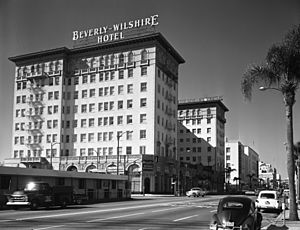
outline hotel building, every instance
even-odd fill
[[[11,159],[5,159],[5,166],[44,168],[52,168],[57,170],[89,172],[93,170],[102,173],[131,174],[132,192],[171,192],[171,178],[176,172],[175,163],[177,155],[177,119],[176,115],[178,103],[178,67],[185,61],[160,33],[151,33],[107,43],[70,49],[64,47],[50,50],[27,54],[9,58],[16,65],[15,70],[14,109],[12,151]]]
[[[229,111],[222,101],[222,98],[218,97],[208,97],[197,100],[185,100],[179,101],[178,108],[178,149],[181,163],[182,162],[193,165],[199,165],[206,166],[206,168],[210,168],[210,174],[208,179],[210,184],[209,187],[216,190],[223,190],[224,177],[220,176],[224,172],[225,126],[226,121],[225,117],[225,113]]]

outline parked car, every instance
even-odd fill
[[[210,230],[216,230],[227,229],[225,230],[234,229],[243,229],[260,230],[261,228],[262,216],[260,212],[255,208],[255,202],[251,198],[244,196],[227,196],[219,201],[217,213],[213,215],[210,225]]]
[[[259,210],[274,210],[278,212],[281,212],[282,208],[282,200],[280,196],[279,192],[278,192],[274,190],[263,190],[262,192],[261,190],[256,201],[256,206],[258,209]]]
[[[207,193],[207,191],[206,190],[199,187],[193,187],[195,188],[191,188],[191,190],[187,191],[186,194],[188,197],[200,197],[200,196],[204,197]]]

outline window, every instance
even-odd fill
[[[140,130],[140,139],[145,139],[146,137],[146,130]]]
[[[119,79],[124,79],[124,70],[119,70]]]
[[[133,123],[132,116],[133,115],[127,115],[127,124],[132,124]]]
[[[118,94],[123,94],[124,90],[124,86],[123,85],[119,85],[118,88]]]
[[[146,114],[140,114],[140,123],[146,123]]]
[[[117,119],[117,123],[118,125],[122,125],[123,123],[123,116],[118,116]]]
[[[89,127],[94,127],[94,122],[95,124],[94,118],[90,118],[89,121]]]
[[[87,120],[85,119],[81,119],[81,127],[86,127],[87,124]]]
[[[94,133],[89,133],[88,136],[88,140],[89,142],[93,142],[94,140]]]
[[[134,100],[131,99],[127,100],[127,109],[130,108],[134,107],[133,106],[133,101]]]
[[[211,118],[207,118],[207,124],[211,124]]]
[[[90,83],[95,83],[96,79],[96,75],[94,74],[93,73],[90,77]]]
[[[95,89],[90,89],[90,97],[95,97]]]
[[[48,100],[52,100],[53,98],[53,92],[48,92]]]
[[[226,153],[230,153],[230,147],[226,147]]]
[[[141,98],[140,101],[140,107],[146,107],[147,106],[147,102],[146,98]]]
[[[85,75],[83,76],[82,77],[82,84],[87,84],[88,82],[88,77],[89,76]]]
[[[123,66],[124,64],[124,54],[121,53],[119,56],[119,66]]]
[[[129,69],[128,70],[128,78],[132,78],[133,76],[133,69],[131,68]]]
[[[207,137],[207,142],[210,143],[211,141],[211,137]]]
[[[82,105],[81,106],[81,113],[86,113],[87,111],[87,106],[88,105],[84,104]]]
[[[82,98],[87,98],[88,93],[87,90],[82,90]]]
[[[95,105],[96,104],[92,103],[90,104],[89,105],[89,112],[94,112],[95,110]]]
[[[141,68],[141,76],[146,76],[147,74],[147,68],[148,67],[144,66],[142,67]]]
[[[80,137],[80,142],[86,142],[86,134],[81,134]]]
[[[142,82],[141,85],[140,91],[142,92],[146,92],[147,90],[147,83],[146,82]]]
[[[128,84],[127,87],[127,93],[129,94],[133,93],[133,84]]]
[[[126,155],[131,155],[132,153],[132,147],[131,146],[127,146],[126,149]]]
[[[118,109],[123,109],[123,101],[118,101]]]
[[[132,140],[132,134],[133,132],[132,131],[128,131],[127,133],[126,131],[126,139],[128,140]]]
[[[207,146],[207,151],[210,152],[211,152],[211,146],[209,146],[208,148]]]
[[[140,154],[142,155],[146,154],[146,146],[140,146],[139,150],[140,148]]]
[[[133,53],[131,50],[128,54],[128,65],[132,65],[133,63]]]
[[[59,99],[59,91],[55,91],[54,94],[54,99],[57,100]]]
[[[111,86],[110,89],[110,95],[114,95],[114,86]]]
[[[74,99],[78,99],[78,91],[74,91]]]

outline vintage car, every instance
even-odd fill
[[[186,194],[188,197],[200,197],[200,196],[204,197],[207,193],[207,191],[199,187],[193,187],[195,188],[191,188],[191,190],[187,191]]]
[[[259,194],[256,201],[256,206],[258,209],[259,210],[274,210],[278,212],[281,212],[282,210],[282,201],[283,201],[279,193],[280,192],[278,192],[274,190],[261,190]]]
[[[252,199],[245,196],[227,196],[219,201],[217,213],[213,215],[210,225],[210,230],[222,230],[220,229],[227,230],[236,229],[242,230],[240,229],[247,230],[260,230],[261,228],[262,217],[261,213],[257,211],[255,207],[255,203]]]

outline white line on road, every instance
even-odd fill
[[[216,212],[218,210],[212,210],[209,212]]]
[[[170,210],[175,209],[181,208],[182,207],[178,207],[174,208],[164,209],[152,211],[152,213],[161,212]]]
[[[173,221],[175,222],[187,219],[192,218],[197,216],[199,215],[192,215],[194,216],[190,216],[178,219],[174,220]]]
[[[58,225],[56,226],[51,226],[40,228],[36,228],[32,230],[42,230],[54,228],[57,228],[65,226],[66,225]]]
[[[120,218],[125,217],[133,216],[145,214],[146,213],[136,213],[132,214],[120,216],[111,217],[102,219],[98,219],[87,221],[88,223],[91,222],[103,221],[107,220]]]

